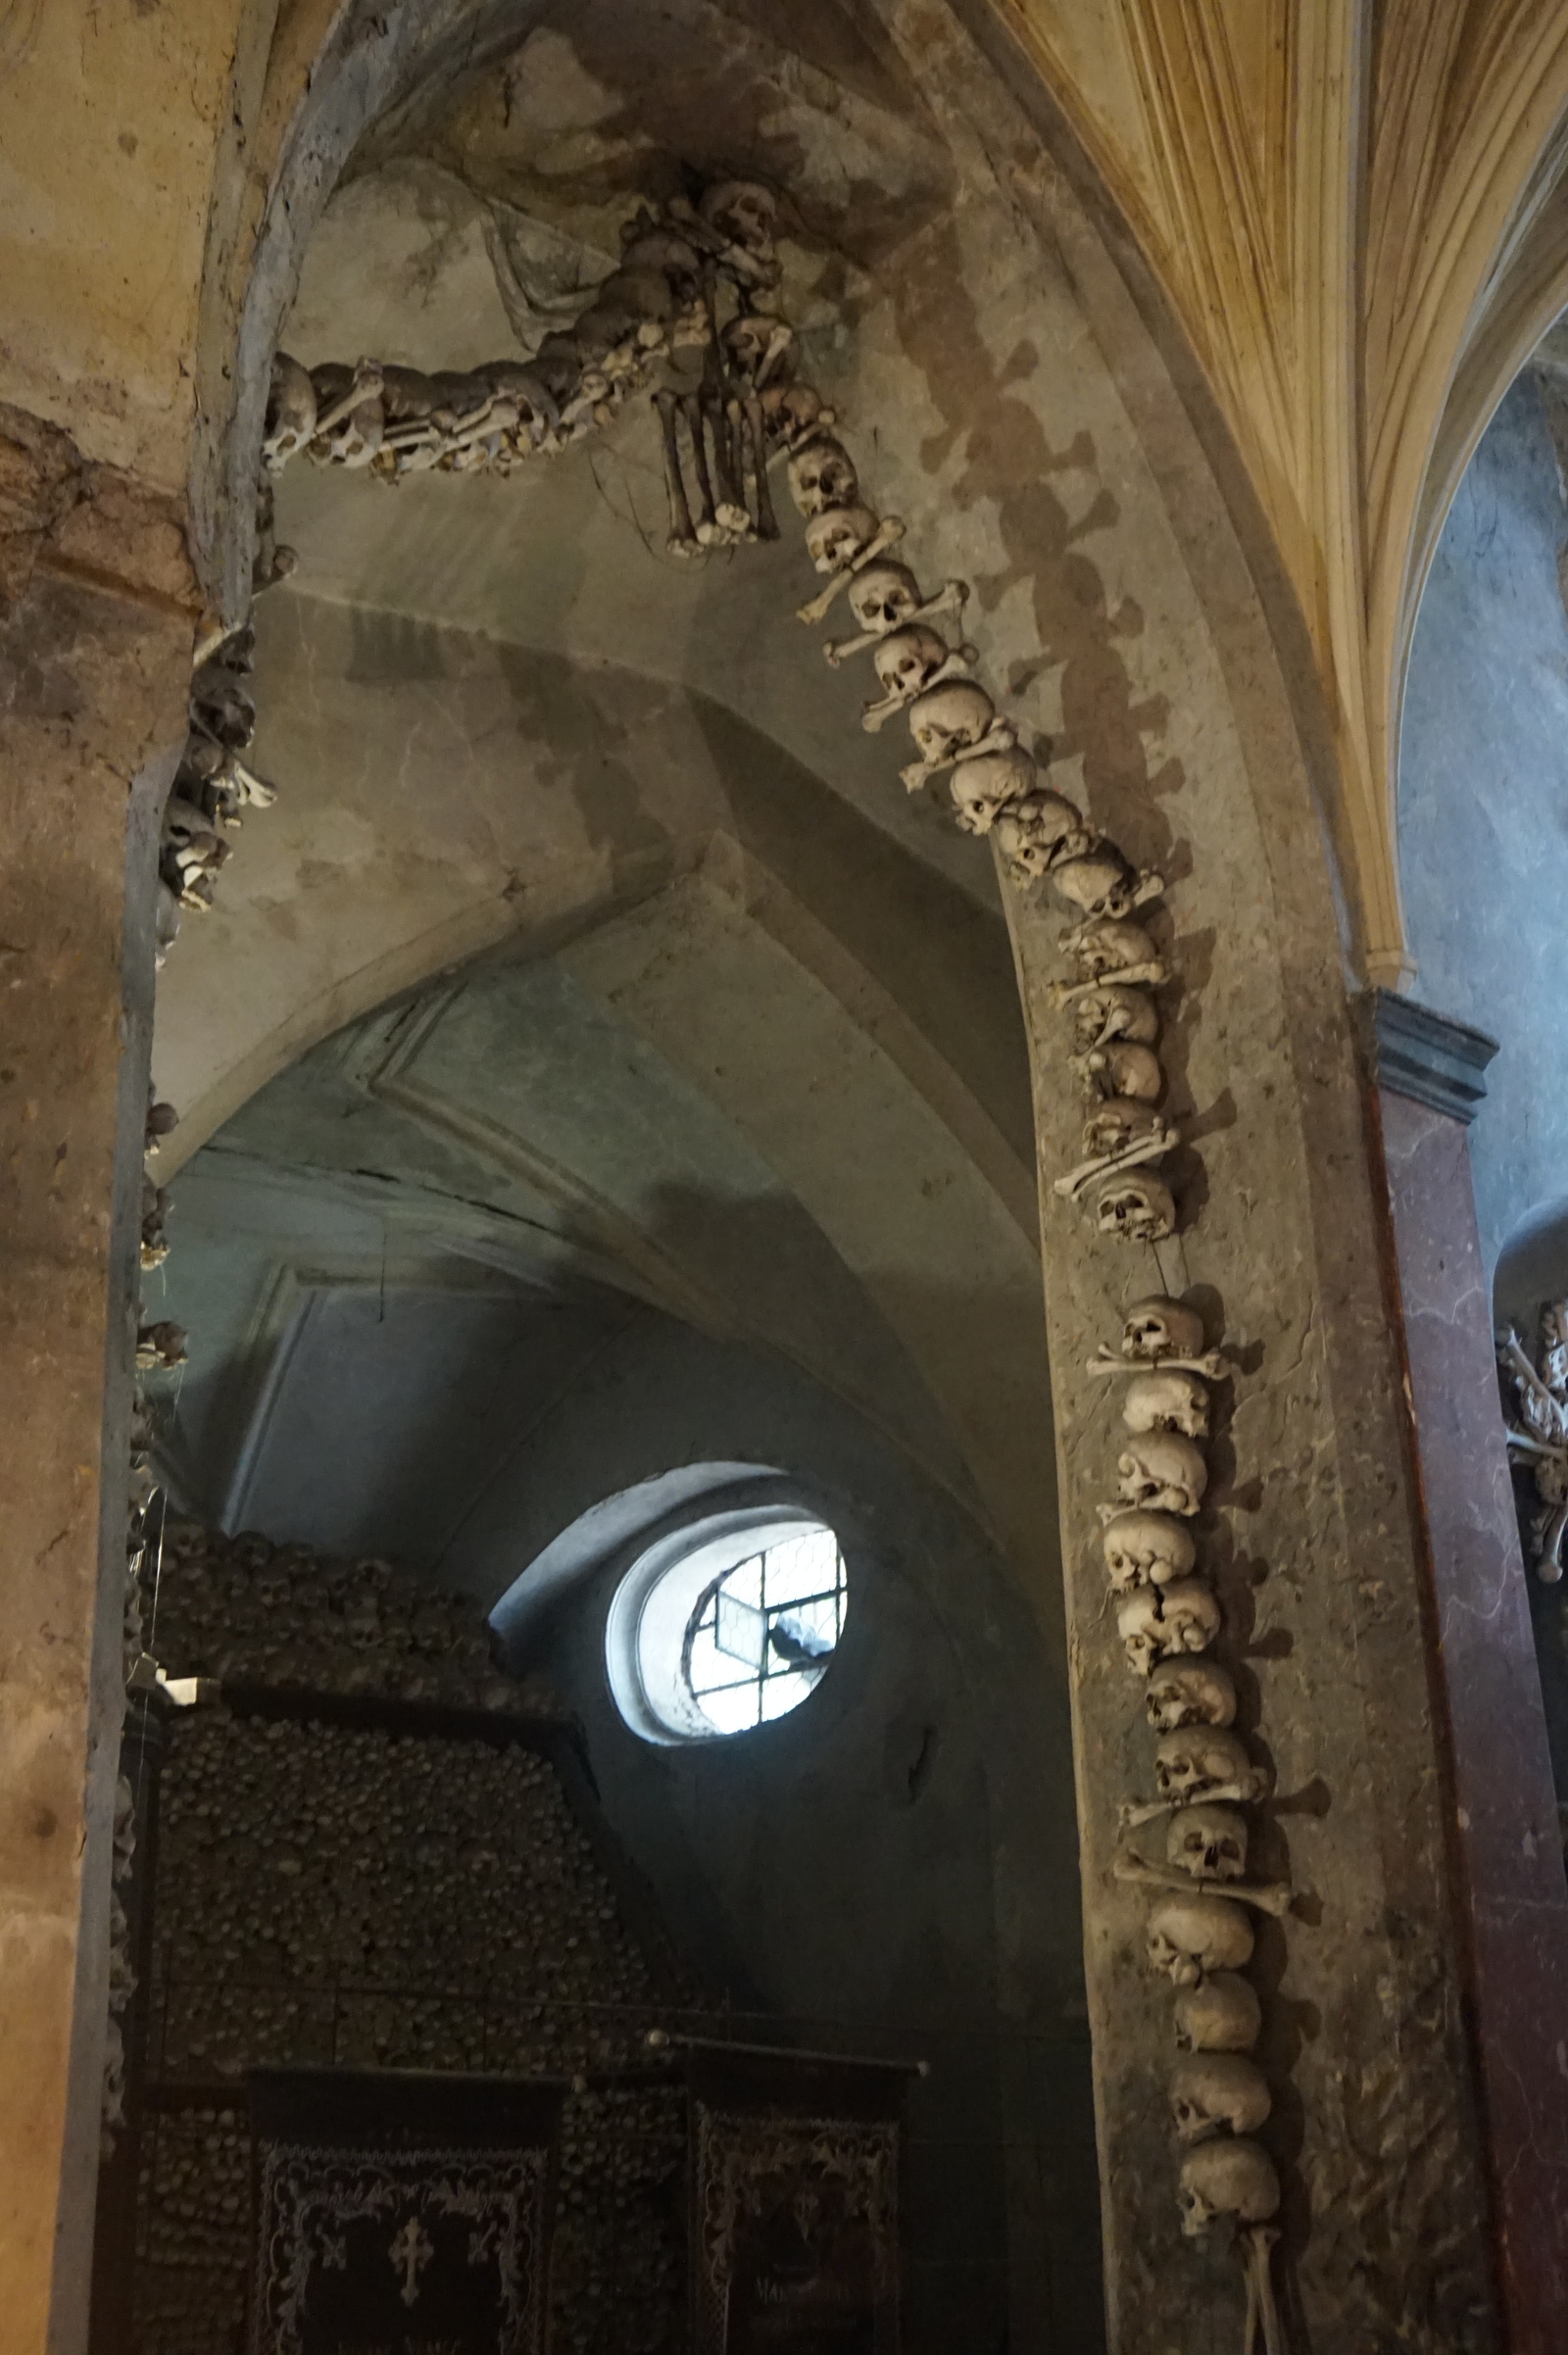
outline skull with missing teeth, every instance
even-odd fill
[[[818,574],[834,575],[849,570],[877,537],[881,527],[878,517],[868,509],[853,502],[840,506],[829,507],[812,514],[805,534],[808,552]]]
[[[1189,1516],[1199,1511],[1206,1485],[1207,1469],[1201,1449],[1192,1441],[1173,1431],[1155,1430],[1134,1436],[1118,1459],[1118,1495],[1126,1503],[1153,1511]]]
[[[1161,1739],[1155,1756],[1155,1784],[1161,1797],[1179,1806],[1200,1801],[1221,1791],[1255,1801],[1267,1788],[1266,1772],[1253,1764],[1244,1742],[1232,1732],[1209,1726],[1180,1728]]]
[[[1156,1662],[1184,1653],[1204,1651],[1220,1629],[1221,1615],[1211,1590],[1199,1578],[1182,1578],[1160,1588],[1140,1586],[1132,1591],[1118,1608],[1115,1622],[1131,1669],[1148,1678]]]
[[[1229,1727],[1234,1721],[1237,1709],[1236,1690],[1230,1676],[1214,1662],[1196,1659],[1170,1661],[1153,1672],[1146,1695],[1146,1711],[1154,1730],[1168,1734],[1187,1727]]]
[[[898,561],[880,560],[866,566],[857,577],[848,591],[848,602],[862,631],[883,635],[908,621],[923,603],[918,584],[909,568]]]
[[[1145,1945],[1151,1967],[1179,1987],[1197,1987],[1213,1972],[1241,1970],[1251,1958],[1254,1941],[1250,1919],[1243,1906],[1227,1898],[1177,1891],[1159,1899],[1151,1913]]]
[[[902,705],[912,701],[950,658],[951,650],[940,635],[924,623],[912,623],[896,630],[878,644],[872,660],[886,698]]]
[[[1096,1200],[1096,1222],[1101,1233],[1127,1242],[1157,1242],[1170,1236],[1175,1230],[1176,1210],[1173,1197],[1160,1179],[1142,1169],[1112,1176],[1101,1189]]]
[[[831,436],[823,436],[795,453],[788,461],[788,475],[792,496],[800,513],[808,518],[819,516],[831,509],[849,509],[857,503],[858,485],[855,466],[843,445]]]
[[[1276,2214],[1282,2197],[1277,2173],[1264,2148],[1248,2137],[1225,2137],[1199,2144],[1182,2163],[1178,2195],[1186,2237],[1200,2237],[1216,2222],[1227,2215],[1245,2224],[1263,2223]]]
[[[978,836],[990,832],[1004,810],[1034,790],[1038,771],[1029,754],[1015,748],[981,754],[957,764],[950,787],[959,829]]]
[[[985,737],[996,716],[994,704],[985,690],[972,681],[957,679],[944,682],[919,697],[909,709],[909,731],[925,764],[933,768],[943,767]]]
[[[1204,1802],[1175,1812],[1167,1836],[1167,1862],[1197,1879],[1235,1882],[1246,1878],[1249,1835],[1245,1818],[1232,1806]]]
[[[1121,1344],[1122,1354],[1129,1359],[1152,1363],[1165,1356],[1198,1357],[1204,1351],[1204,1330],[1201,1315],[1192,1307],[1164,1296],[1153,1296],[1135,1302],[1125,1313]]]
[[[1163,1586],[1190,1575],[1196,1564],[1196,1543],[1183,1522],[1163,1513],[1136,1510],[1115,1515],[1104,1527],[1102,1544],[1112,1594],[1124,1595],[1141,1585]]]
[[[1176,2066],[1171,2085],[1172,2118],[1180,2143],[1198,2145],[1226,2133],[1241,2135],[1251,2134],[1268,2119],[1272,2105],[1267,2083],[1255,2063],[1238,2053],[1200,2053]]]

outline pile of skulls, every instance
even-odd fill
[[[239,2078],[259,2064],[545,2074],[574,2080],[563,2123],[561,2249],[555,2344],[600,2349],[661,2346],[680,2306],[682,2134],[677,2095],[663,2085],[591,2086],[589,2074],[643,2066],[647,2029],[687,2017],[697,1996],[660,1953],[658,1982],[548,1758],[518,1743],[343,1728],[298,1718],[245,1719],[215,1704],[176,1718],[160,1785],[152,1987],[156,2079],[167,2089]],[[182,2271],[195,2265],[213,2345],[233,2328],[248,2212],[184,2182],[162,2127],[143,2168],[140,2303],[147,2314],[144,2355],[173,2355],[191,2344]]]
[[[172,1517],[162,1533],[158,1602],[158,1652],[171,1674],[324,1693],[370,1693],[548,1716],[559,1714],[559,1704],[541,1679],[514,1680],[498,1672],[488,1621],[476,1601],[406,1574],[374,1556],[346,1561],[248,1532],[231,1538]]]
[[[1253,1952],[1252,1913],[1281,1917],[1293,1901],[1291,1887],[1249,1878],[1250,1815],[1270,1792],[1270,1777],[1235,1729],[1238,1698],[1233,1679],[1210,1654],[1223,1623],[1213,1588],[1200,1572],[1194,1529],[1207,1487],[1215,1385],[1226,1373],[1223,1355],[1206,1348],[1202,1317],[1187,1303],[1158,1296],[1135,1302],[1126,1314],[1118,1350],[1102,1348],[1088,1371],[1117,1384],[1123,1424],[1114,1500],[1101,1508],[1103,1565],[1129,1668],[1145,1683],[1147,1713],[1159,1738],[1153,1759],[1154,1798],[1122,1805],[1117,1878],[1155,1892],[1147,1935],[1150,1964],[1178,1987],[1174,2039],[1182,2055],[1170,2083],[1171,2113],[1184,2157],[1178,2189],[1186,2232],[1197,2235],[1221,2218],[1234,2219],[1241,2233],[1250,2300],[1271,2355],[1279,2343],[1269,2257],[1282,2191],[1272,2160],[1254,2135],[1271,2113],[1271,2091],[1252,2055],[1263,2027],[1259,1999],[1243,1973]],[[1165,1828],[1163,1860],[1152,1861],[1134,1844],[1133,1835],[1161,1822]]]
[[[139,2355],[210,2355],[213,2349],[240,2344],[251,2257],[249,2222],[251,2144],[243,2116],[235,2109],[201,2101],[159,2108],[147,2116],[141,2139],[135,2226],[134,2343]]]
[[[429,373],[367,360],[306,368],[284,352],[274,359],[263,439],[263,466],[274,476],[297,455],[395,482],[416,471],[507,473],[533,455],[557,453],[610,421],[657,370],[681,368],[684,355],[704,355],[701,421],[695,430],[700,466],[709,466],[704,434],[711,428],[717,504],[734,512],[740,454],[731,447],[732,423],[723,400],[711,407],[719,361],[767,375],[764,362],[748,363],[753,333],[719,317],[735,303],[745,308],[778,281],[773,239],[776,204],[770,191],[746,181],[710,186],[695,204],[677,196],[655,212],[646,205],[622,227],[620,262],[594,289],[571,326],[548,334],[527,360],[501,359],[462,372]],[[776,329],[773,321],[757,336],[763,352]]]

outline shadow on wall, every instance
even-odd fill
[[[1543,1309],[1568,1299],[1568,1197],[1560,1197],[1533,1210],[1507,1240],[1498,1257],[1494,1288],[1494,1314],[1495,1329],[1515,1332],[1531,1361],[1539,1363]],[[1532,1574],[1528,1583],[1555,1789],[1566,1834],[1568,1830],[1568,1580],[1550,1585]],[[1529,1464],[1516,1463],[1513,1478],[1529,1564],[1534,1550],[1530,1532],[1542,1511],[1542,1501]]]

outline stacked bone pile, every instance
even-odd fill
[[[194,1523],[169,1520],[157,1555],[156,1650],[168,1674],[332,1693],[362,1693],[558,1717],[561,1706],[542,1679],[514,1680],[497,1671],[488,1622],[476,1601],[398,1571],[380,1558],[339,1559],[248,1532],[230,1539]],[[151,1615],[153,1560],[144,1565],[144,1615]]]
[[[659,2084],[592,2085],[584,2073],[637,2066],[648,2028],[672,2017],[549,1761],[524,1746],[243,1717],[204,1706],[175,1718],[160,1792],[153,2007],[160,2078],[182,2086],[235,2080],[259,2064],[562,2075],[579,2081],[565,2108],[552,2344],[576,2350],[630,2350],[673,2345],[680,2312],[683,2123],[677,2094]],[[176,2355],[234,2342],[249,2208],[232,2206],[227,2173],[189,2181],[190,2112],[158,2105],[140,2185],[139,2355]]]
[[[1182,2055],[1170,2083],[1171,2113],[1184,2157],[1178,2184],[1185,2232],[1196,2236],[1227,2217],[1239,2231],[1249,2288],[1248,2350],[1260,2322],[1267,2355],[1281,2351],[1269,2257],[1282,2191],[1272,2160],[1255,2135],[1273,2106],[1266,2079],[1252,2057],[1263,2027],[1258,1995],[1243,1974],[1253,1953],[1252,1912],[1279,1917],[1290,1908],[1291,1889],[1249,1879],[1250,1811],[1268,1796],[1271,1778],[1235,1728],[1238,1699],[1233,1678],[1209,1655],[1223,1625],[1219,1604],[1200,1566],[1194,1529],[1208,1482],[1205,1452],[1224,1357],[1206,1348],[1202,1318],[1188,1304],[1157,1296],[1135,1302],[1125,1317],[1119,1351],[1102,1348],[1089,1370],[1117,1384],[1123,1427],[1114,1502],[1102,1507],[1103,1560],[1128,1666],[1145,1682],[1148,1715],[1156,1733],[1152,1799],[1123,1805],[1117,1878],[1155,1892],[1148,1927],[1149,1963],[1176,1986],[1175,2042]],[[1152,1859],[1137,1842],[1163,1824],[1163,1859]]]
[[[679,554],[777,533],[768,506],[765,458],[770,436],[784,432],[778,394],[767,394],[790,330],[757,304],[779,280],[773,245],[776,204],[770,190],[731,180],[709,188],[696,203],[677,196],[656,211],[644,205],[622,230],[620,259],[572,324],[547,334],[527,359],[506,358],[466,371],[429,373],[368,360],[305,368],[284,352],[274,362],[263,442],[263,466],[274,476],[297,455],[393,483],[418,472],[508,474],[530,458],[557,454],[613,419],[632,394],[660,379],[656,393],[674,480],[679,480],[681,443],[698,479],[695,499],[685,498],[671,543]]]
[[[136,2355],[208,2355],[216,2348],[239,2345],[251,2253],[249,2231],[251,2145],[244,2112],[208,2101],[198,2101],[161,2112],[149,2120],[143,2136],[136,2219]]]

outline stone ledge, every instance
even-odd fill
[[[1415,1101],[1469,1125],[1487,1093],[1483,1074],[1499,1050],[1496,1040],[1405,998],[1380,988],[1365,992],[1360,1005],[1364,1042],[1372,1074],[1378,1087]]]

